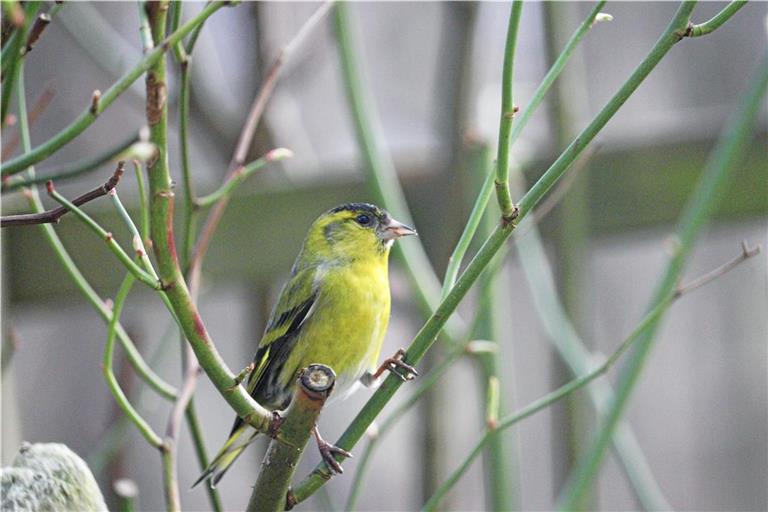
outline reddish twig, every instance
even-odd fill
[[[55,93],[51,87],[47,87],[36,101],[28,116],[28,124],[31,128],[37,119],[49,105]],[[20,140],[18,132],[16,130],[8,143],[3,145],[2,152],[0,158],[4,161],[8,159],[14,152],[18,146]]]
[[[255,135],[256,129],[281,72],[284,63],[309,33],[327,13],[333,5],[333,1],[326,1],[304,24],[290,42],[281,49],[268,71],[266,76],[251,106],[250,111],[242,130],[226,176],[224,181],[231,179],[244,164],[250,146]],[[193,251],[188,268],[188,273],[191,279],[195,279],[195,275],[199,273],[202,262],[214,233],[228,204],[229,199],[226,195],[214,206],[209,214]]]
[[[70,211],[66,207],[62,206],[54,209],[34,214],[24,214],[4,216],[0,218],[0,227],[43,224],[48,223],[57,223],[62,216]],[[102,185],[72,200],[72,203],[76,206],[80,206],[95,199],[103,196],[116,187],[124,171],[124,162],[119,162],[117,167],[112,176]]]

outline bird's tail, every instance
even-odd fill
[[[217,484],[237,458],[245,449],[258,433],[245,423],[233,432],[216,456],[201,475],[194,483],[191,487],[194,487],[204,480],[209,480],[212,488]]]

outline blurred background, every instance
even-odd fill
[[[582,165],[565,198],[538,226],[563,302],[581,337],[597,353],[610,353],[639,321],[667,260],[674,223],[714,143],[766,49],[766,3],[749,4],[711,36],[679,42],[598,136],[595,154]],[[763,254],[672,306],[625,416],[662,493],[673,508],[684,510],[765,510],[768,506],[768,285],[766,258]],[[473,173],[472,152],[496,145],[504,42],[509,12],[508,3],[354,3],[348,7],[365,75],[381,123],[382,146],[391,153],[423,243],[440,277],[483,178]],[[371,199],[344,92],[331,17],[325,19],[289,59],[267,108],[251,152],[253,159],[272,147],[289,147],[296,156],[264,169],[239,188],[212,243],[204,266],[201,313],[229,367],[239,369],[250,361],[268,313],[311,221],[321,212],[343,202]],[[140,510],[163,509],[159,456],[131,426],[124,426],[100,370],[106,327],[67,277],[37,227],[20,227],[2,230],[3,324],[2,463],[10,463],[21,440],[64,442],[89,462],[108,498],[115,478],[126,477],[138,482]],[[191,118],[192,163],[198,192],[207,193],[221,183],[249,106],[270,63],[319,5],[310,3],[247,3],[217,12],[206,24],[194,53]],[[475,361],[466,357],[383,439],[374,455],[357,507],[362,510],[417,510],[478,440],[484,424],[483,388]],[[595,25],[511,152],[531,184],[625,81],[664,30],[677,7],[674,3],[618,2],[604,7],[614,21]],[[53,99],[32,128],[33,146],[51,137],[82,111],[95,88],[103,91],[142,57],[136,3],[66,3],[26,61],[28,103],[51,91]],[[585,447],[594,426],[594,411],[584,392],[505,431],[517,503],[521,509],[550,510],[577,453]],[[553,349],[514,243],[498,280],[503,322],[499,338],[504,410],[516,410],[572,378]],[[741,239],[765,246],[768,205],[767,110],[763,104],[756,133],[686,268],[686,282],[739,254]],[[515,103],[524,108],[554,58],[594,4],[574,3],[525,3],[515,66]],[[79,138],[38,166],[38,174],[95,155],[133,135],[144,123],[144,84],[141,78]],[[150,364],[170,382],[180,382],[178,336],[157,297],[136,286],[122,320]],[[70,214],[55,229],[101,297],[114,296],[124,272],[99,241]],[[393,314],[384,354],[407,345],[424,320],[397,262],[392,263]],[[209,452],[214,453],[225,439],[234,416],[204,376],[195,395]],[[613,454],[607,458],[589,506],[609,510],[633,510],[640,506]],[[264,450],[261,446],[248,450],[219,486],[227,510],[245,506]],[[144,388],[121,358],[120,381],[158,432],[164,428],[170,405]],[[489,507],[479,460],[443,503],[441,509],[478,510]],[[184,509],[205,510],[209,506],[203,488],[186,491],[200,473],[185,429],[180,440],[180,484]],[[371,394],[365,390],[324,410],[320,425],[326,439],[335,440]],[[341,509],[359,458],[354,458],[304,509]],[[180,181],[177,129],[178,65],[170,61],[171,172]],[[57,187],[71,197],[104,181],[115,168],[107,163],[94,173]],[[119,219],[106,201],[95,201],[86,208],[106,227],[122,233]],[[712,18],[725,4],[705,1],[693,11],[694,24]],[[27,211],[19,193],[3,195],[3,214]],[[135,182],[128,174],[118,187],[123,199],[136,207]],[[311,445],[296,476],[303,477],[319,460]],[[469,319],[478,298],[471,293],[460,310]],[[183,18],[190,18],[203,4],[186,3]],[[423,369],[441,359],[439,344]],[[398,404],[411,393],[406,385],[393,402]],[[11,128],[2,135],[4,146],[15,136]]]

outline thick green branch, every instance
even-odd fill
[[[292,477],[322,408],[333,389],[335,378],[333,370],[326,366],[317,364],[303,370],[298,380],[297,390],[285,415],[280,428],[286,442],[272,441],[264,457],[260,472],[246,510],[250,512],[281,512],[286,509],[286,497]]]
[[[148,166],[151,234],[161,282],[185,336],[191,345],[200,364],[214,385],[237,414],[259,431],[266,432],[271,427],[272,415],[252,399],[242,386],[235,385],[235,377],[217,351],[190,295],[179,265],[175,245],[173,226],[174,195],[168,165],[167,138],[167,102],[164,60],[158,59],[147,71],[147,118],[150,129],[150,141],[158,147],[158,158]],[[167,10],[155,4],[150,4],[149,17],[154,40],[162,40]]]
[[[742,155],[758,114],[761,102],[768,86],[768,55],[764,55],[747,93],[728,124],[724,128],[721,137],[707,162],[704,170],[679,219],[674,252],[650,302],[651,306],[659,303],[674,290],[682,272],[685,261],[691,251],[703,225],[708,221],[727,182],[729,174]],[[568,482],[560,500],[561,508],[569,509],[580,500],[582,494],[597,475],[612,435],[624,411],[630,395],[643,368],[654,342],[659,322],[657,321],[645,332],[632,356],[622,370],[615,394],[594,441],[579,462]]]
[[[224,6],[227,2],[215,1],[205,6],[199,14],[181,27],[142,59],[135,67],[130,70],[117,82],[101,95],[97,106],[94,110],[91,104],[68,126],[42,144],[7,162],[2,165],[2,176],[8,176],[21,172],[28,167],[48,157],[76,137],[95,121],[99,114],[110,105],[138,78],[161,60],[168,48],[180,40],[217,10]]]
[[[88,301],[96,310],[105,322],[110,322],[113,317],[112,311],[99,296],[82,274],[59,238],[51,225],[41,225],[42,232],[67,273]],[[116,328],[118,338],[129,361],[137,373],[152,389],[165,398],[174,400],[176,393],[174,387],[167,383],[149,367],[140,354],[122,326],[118,322]],[[17,69],[19,129],[24,150],[29,151],[31,147],[28,124],[24,82],[23,62]],[[45,211],[35,185],[28,189],[27,196],[31,209],[38,213]],[[30,178],[34,178],[34,167],[30,166],[26,175]]]
[[[607,104],[525,195],[519,203],[519,220],[529,213],[545,194],[567,170],[587,145],[597,134],[666,54],[682,37],[679,32],[686,27],[694,3],[684,3],[677,12],[672,22],[646,58]],[[432,344],[439,331],[475,282],[513,231],[516,224],[511,222],[499,225],[485,242],[447,296],[419,332],[408,349],[406,358],[410,365],[417,363]],[[336,445],[346,450],[350,450],[402,384],[398,379],[390,377],[381,386],[349,426]],[[297,501],[302,501],[323,485],[329,476],[324,466],[319,466],[293,491]]]

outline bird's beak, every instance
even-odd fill
[[[380,226],[379,238],[385,241],[394,240],[406,236],[413,235],[417,235],[416,230],[394,219],[390,218]]]

